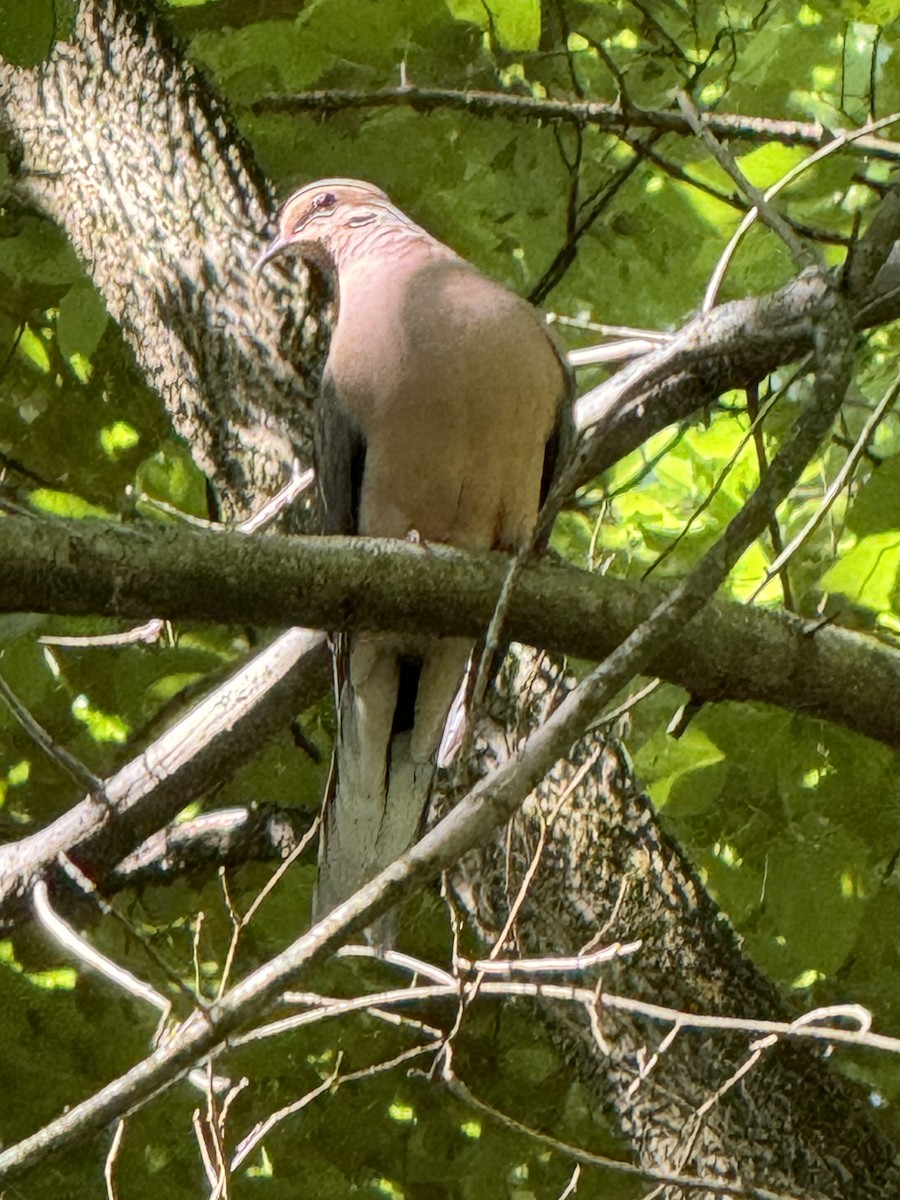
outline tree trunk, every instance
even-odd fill
[[[48,60],[34,71],[0,65],[0,104],[17,149],[16,195],[57,222],[89,268],[91,277],[131,347],[147,383],[161,396],[174,426],[217,489],[226,517],[244,517],[288,481],[292,459],[308,460],[307,405],[315,386],[317,323],[296,300],[304,294],[296,279],[282,293],[254,279],[251,270],[272,205],[267,190],[203,82],[171,45],[144,5],[80,3],[72,43],[59,43]]]

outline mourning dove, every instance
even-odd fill
[[[300,188],[280,208],[276,233],[258,264],[291,250],[334,281],[337,311],[317,407],[316,460],[326,533],[411,538],[478,551],[498,549],[512,553],[529,544],[554,465],[571,393],[569,372],[540,315],[531,305],[486,276],[411,221],[373,184],[349,179],[325,179]],[[466,639],[367,633],[338,637],[335,657],[338,722],[333,779],[325,804],[314,915],[320,918],[409,847],[420,829],[444,729],[473,645]]]

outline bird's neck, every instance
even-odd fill
[[[386,263],[395,268],[407,260],[419,264],[429,261],[456,258],[455,253],[419,227],[409,222],[389,221],[376,219],[369,224],[346,230],[347,237],[335,240],[331,246],[338,277],[343,273],[353,271],[365,262],[383,267]]]

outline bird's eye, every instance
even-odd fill
[[[332,192],[323,192],[312,197],[297,218],[293,231],[293,236],[299,236],[307,225],[317,217],[327,215],[338,206],[338,197]]]

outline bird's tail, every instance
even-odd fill
[[[320,919],[410,847],[420,832],[434,777],[438,749],[471,647],[465,639],[422,639],[419,643],[383,634],[356,634],[337,645],[335,657],[338,723],[334,767],[324,808],[319,857],[319,877],[314,903],[314,918]]]

